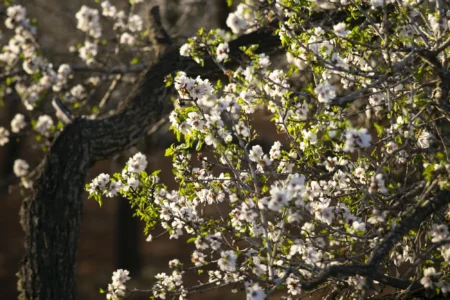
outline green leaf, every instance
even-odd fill
[[[265,193],[269,191],[268,185],[267,187],[266,185],[262,187],[262,192]]]
[[[93,106],[95,107],[92,107],[91,111],[94,115],[95,114],[99,113],[99,108],[97,106]]]
[[[197,143],[196,150],[196,151],[200,151],[201,150],[204,143],[202,142],[204,141],[200,141]]]
[[[156,171],[152,172],[151,176],[156,176],[162,171],[160,170],[154,170]]]
[[[139,63],[139,58],[138,57],[134,57],[131,61],[130,63],[131,65],[135,65]]]
[[[174,152],[172,148],[167,148],[165,151],[165,155],[166,157],[171,156],[173,156]]]
[[[378,137],[382,137],[383,135],[384,127],[375,122],[374,125],[375,128],[377,132],[378,136]]]
[[[227,6],[230,7],[232,6],[232,0],[227,0]]]
[[[422,175],[424,176],[427,181],[431,181],[434,170],[434,164],[430,164],[424,169],[426,170],[424,170]]]

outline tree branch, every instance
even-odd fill
[[[369,264],[375,267],[377,267],[395,245],[399,241],[411,230],[417,227],[429,216],[443,207],[450,202],[450,191],[440,191],[436,197],[426,202],[424,205],[420,205],[415,208],[411,214],[404,219],[396,226],[392,230],[374,250],[370,259],[369,260]]]
[[[377,272],[378,266],[381,262],[388,254],[399,240],[411,230],[417,227],[428,217],[432,214],[437,211],[450,202],[450,191],[440,191],[436,197],[428,201],[423,205],[418,206],[404,219],[396,226],[392,230],[380,244],[373,250],[372,255],[367,264],[336,265],[328,267],[324,270],[314,279],[309,281],[305,281],[301,283],[303,290],[311,290],[324,283],[331,277],[345,277],[359,275],[372,279],[399,289],[405,289],[415,283],[409,280],[392,277]]]

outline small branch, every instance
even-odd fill
[[[56,111],[56,116],[62,123],[66,125],[71,123],[73,119],[73,116],[69,109],[60,101],[58,97],[54,97],[52,103],[52,105]]]
[[[122,77],[122,74],[118,73],[115,78],[112,82],[108,90],[105,94],[100,103],[99,106],[100,109],[103,108],[106,103],[109,99],[112,93],[116,87],[118,83]]]
[[[366,277],[370,277],[374,273],[374,269],[372,265],[356,264],[350,265],[334,265],[327,268],[318,275],[315,279],[305,282],[301,282],[302,290],[311,290],[317,287],[321,284],[327,281],[329,277],[350,276],[361,275]]]
[[[148,64],[141,63],[143,64],[137,64],[128,66],[110,67],[99,67],[83,65],[71,65],[71,67],[72,71],[79,72],[101,73],[112,74],[136,73],[138,73],[149,68]]]
[[[151,127],[147,134],[150,135],[151,135],[157,131],[167,123],[168,119],[167,117],[163,117],[156,123]]]

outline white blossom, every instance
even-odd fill
[[[149,234],[146,239],[146,242],[152,242],[153,238],[152,234]]]
[[[26,16],[26,8],[20,5],[12,5],[14,6],[9,6],[6,11],[7,18],[6,18],[5,22],[5,26],[10,29],[13,29],[16,25],[25,20]]]
[[[131,32],[135,32],[142,31],[143,27],[143,22],[140,16],[135,14],[135,15],[130,16],[128,24],[128,28]]]
[[[247,296],[246,297],[247,300],[262,300],[266,299],[266,295],[264,291],[259,285],[260,284],[256,283],[252,285],[248,287],[247,286],[246,292]]]
[[[112,285],[111,283],[108,287],[108,292],[106,296],[107,299],[110,299],[115,300],[121,298],[125,296],[126,288],[125,283],[132,278],[129,277],[129,271],[121,269],[116,270],[118,271],[113,272],[112,281]]]
[[[47,115],[40,115],[38,119],[35,126],[35,129],[39,134],[44,135],[48,135],[50,130],[53,126],[54,125],[53,121],[51,117]]]
[[[102,11],[102,15],[107,16],[105,17],[110,17],[114,18],[116,16],[117,12],[117,11],[116,7],[111,4],[108,0],[101,2]]]
[[[101,29],[99,21],[99,10],[91,8],[87,6],[83,5],[79,11],[76,14],[77,22],[78,20],[77,28],[95,38],[100,38],[101,34]]]
[[[93,43],[89,41],[85,41],[85,42],[84,46],[79,49],[79,54],[80,58],[88,64],[88,65],[93,63],[95,60],[96,55],[97,57],[98,51],[98,47],[96,43]]]
[[[258,162],[262,157],[264,153],[261,147],[262,146],[256,145],[252,147],[252,148],[249,152],[249,159],[254,162]]]
[[[318,101],[329,105],[336,96],[336,89],[326,81],[316,86],[315,91],[317,95],[318,99]]]
[[[145,170],[147,166],[148,163],[145,155],[139,152],[132,157],[128,160],[127,164],[128,168],[128,172],[133,173],[139,173]]]
[[[356,129],[352,128],[348,128],[345,134],[345,143],[344,148],[343,150],[347,152],[352,152],[354,151],[356,147],[363,147],[361,148],[369,147],[371,144],[371,136],[366,128]]]
[[[21,159],[16,159],[18,160],[15,160],[13,168],[14,174],[18,177],[22,177],[27,175],[28,173],[29,165],[25,160]]]
[[[428,131],[427,130],[423,130],[417,140],[417,143],[420,148],[425,148],[423,149],[430,148],[430,147],[435,136]]]
[[[429,267],[424,270],[424,275],[421,279],[420,282],[425,288],[429,288],[433,287],[434,282],[433,281],[433,277],[438,275],[441,273],[437,273],[434,267]]]
[[[231,29],[233,33],[237,34],[242,32],[246,30],[248,27],[246,20],[240,17],[235,13],[230,13],[226,21],[226,25]]]
[[[123,188],[123,185],[121,181],[119,180],[117,181],[111,182],[108,190],[106,193],[106,197],[114,197],[121,191],[119,190]]]
[[[125,32],[121,35],[120,40],[120,44],[122,44],[130,46],[134,46],[134,45],[136,41],[134,36],[126,32]]]
[[[336,35],[340,37],[346,37],[348,35],[348,31],[346,29],[346,24],[342,22],[333,26],[333,29]]]
[[[226,251],[222,251],[221,253],[221,257],[218,261],[218,264],[219,268],[223,271],[234,272],[236,269],[236,262],[237,256],[232,250],[228,250]]]
[[[217,61],[220,62],[228,58],[229,48],[228,43],[222,43],[218,45],[216,52]]]
[[[183,56],[189,57],[192,50],[192,46],[190,44],[187,43],[183,44],[180,48],[180,55]]]
[[[19,132],[26,127],[25,116],[22,114],[19,113],[15,115],[11,122],[11,130],[13,133],[17,133]]]

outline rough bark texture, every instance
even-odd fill
[[[214,78],[224,76],[222,71],[214,65],[213,60],[207,60],[203,68],[188,58],[180,57],[177,47],[169,47],[160,58],[142,77],[135,90],[117,113],[109,118],[93,120],[82,118],[77,118],[63,130],[55,140],[46,157],[32,197],[24,201],[21,211],[21,221],[25,234],[25,255],[20,268],[18,288],[20,292],[19,299],[66,300],[75,299],[76,290],[75,275],[75,266],[83,204],[81,198],[86,177],[90,165],[99,160],[107,158],[131,146],[149,130],[149,128],[169,112],[171,105],[168,100],[164,79],[169,74],[182,70],[193,76],[199,75]],[[260,51],[269,53],[280,46],[278,37],[272,35],[272,29],[262,29],[246,35],[230,43],[230,56],[239,58],[240,52],[239,47],[245,45],[260,44]],[[166,39],[165,35],[155,35],[159,42]],[[235,66],[236,62],[229,65]]]

